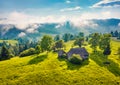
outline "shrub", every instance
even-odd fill
[[[22,52],[21,52],[19,56],[22,57],[32,55],[36,53],[35,49],[33,48],[31,48],[26,50]]]
[[[69,61],[74,64],[81,64],[83,59],[82,59],[80,55],[73,54],[71,58],[69,58]]]
[[[66,54],[62,54],[64,55],[60,56],[60,58],[67,58],[67,55]]]

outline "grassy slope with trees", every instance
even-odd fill
[[[17,44],[19,42],[16,40],[0,40],[0,43],[6,42],[13,45]]]
[[[84,85],[94,85],[98,84],[98,85],[102,84],[107,85],[119,85],[120,83],[120,60],[117,54],[117,50],[119,46],[120,48],[120,42],[114,41],[112,39],[111,44],[112,49],[111,47],[112,52],[111,55],[108,56],[108,60],[101,52],[94,53],[93,55],[92,50],[89,45],[85,46],[87,50],[91,53],[89,57],[90,57],[88,61],[83,62],[82,65],[76,65],[72,64],[66,60],[64,59],[58,59],[58,57],[57,53],[51,52],[48,53],[44,52],[42,53],[29,56],[20,58],[18,57],[11,58],[10,60],[2,61],[0,61],[0,85],[17,85],[15,84],[21,85],[25,84],[26,85],[54,85]],[[72,47],[73,41],[70,41],[64,44],[66,44],[66,52]],[[103,62],[107,60],[110,61],[110,65],[104,65]]]

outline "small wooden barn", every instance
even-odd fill
[[[67,54],[67,56],[68,60],[71,56],[72,57],[73,54],[79,54],[83,60],[88,59],[89,54],[85,48],[71,48]]]

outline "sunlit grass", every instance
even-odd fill
[[[0,43],[4,43],[2,42],[4,41],[12,45],[14,45],[18,43],[18,41],[16,40],[0,40]]]
[[[116,52],[120,42],[113,41],[111,42],[112,48],[112,53],[108,58],[111,63],[111,65],[109,66],[105,66],[104,67],[103,62],[106,61],[106,57],[104,60],[104,58],[101,54],[97,55],[93,54],[95,55],[90,54],[90,59],[82,63],[82,65],[76,65],[72,64],[65,59],[58,59],[58,57],[57,53],[51,52],[48,53],[48,54],[45,52],[38,55],[34,55],[21,58],[17,57],[12,58],[9,60],[4,61],[0,61],[0,85],[119,85],[120,83],[120,76],[115,74],[114,71],[120,72],[118,71],[120,68],[120,62],[117,55],[114,55]],[[71,42],[66,43],[66,50],[64,51],[68,52],[72,45],[73,41],[69,41]],[[92,50],[89,45],[87,45],[85,46],[89,53],[92,53]],[[118,65],[116,68],[116,66],[114,67],[114,65]],[[114,68],[115,68],[116,69],[111,69]]]

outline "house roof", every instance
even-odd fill
[[[74,54],[79,54],[84,60],[87,56],[88,57],[89,54],[85,48],[74,48],[70,49],[70,50],[67,54],[68,58],[72,56]]]

